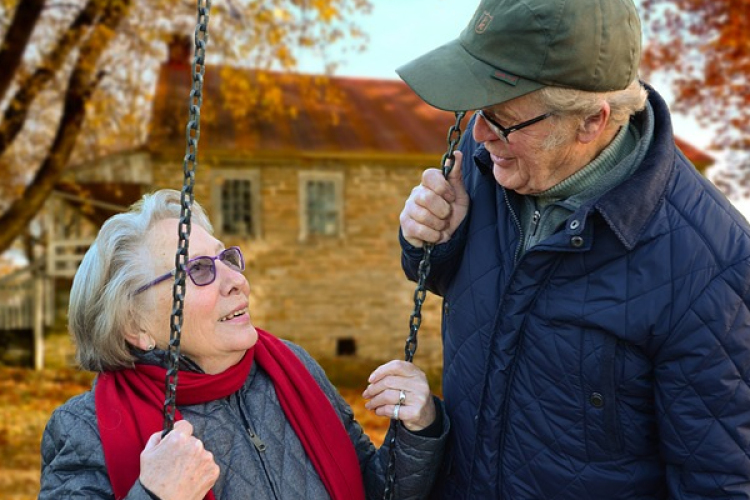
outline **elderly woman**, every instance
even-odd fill
[[[84,498],[171,499],[322,499],[351,500],[382,497],[388,456],[387,444],[377,450],[353,417],[353,413],[312,358],[301,348],[253,327],[248,307],[249,283],[243,275],[244,261],[239,247],[226,247],[212,235],[212,227],[202,207],[194,203],[177,395],[175,429],[162,438],[164,390],[172,297],[171,288],[180,204],[178,191],[164,190],[146,196],[128,212],[108,219],[80,266],[70,294],[69,328],[76,341],[78,361],[83,369],[99,372],[93,390],[73,398],[54,412],[43,435],[40,499]],[[364,393],[369,411],[400,420],[403,429],[396,434],[396,497],[415,499],[428,496],[441,459],[448,426],[440,401],[431,395],[425,375],[411,363],[393,361],[374,370]]]

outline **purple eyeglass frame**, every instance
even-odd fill
[[[216,260],[220,260],[232,269],[235,267],[226,263],[223,258],[226,253],[230,251],[236,251],[239,256],[240,262],[240,266],[238,271],[245,271],[245,262],[244,257],[240,248],[236,246],[232,246],[225,249],[215,256],[198,256],[191,259],[186,263],[187,274],[196,286],[207,286],[214,282],[216,278]],[[190,271],[190,264],[201,259],[209,259],[213,267],[213,271],[211,280],[205,283],[197,283],[192,275]],[[133,296],[138,295],[149,288],[158,284],[174,276],[176,272],[176,268],[156,278],[150,282],[140,287],[133,292]]]

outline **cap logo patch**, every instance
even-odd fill
[[[475,26],[475,31],[478,35],[484,33],[487,29],[490,23],[493,19],[493,16],[488,13],[490,12],[484,11],[482,15],[478,21]]]
[[[519,77],[515,75],[505,72],[501,70],[495,70],[491,76],[496,79],[504,82],[514,86],[518,83]]]

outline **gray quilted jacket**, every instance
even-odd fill
[[[204,404],[180,407],[181,415],[194,426],[195,435],[204,441],[206,448],[213,453],[221,471],[213,490],[217,500],[240,499],[328,499],[329,495],[282,410],[269,377],[254,365],[246,382],[241,390],[227,398]],[[71,399],[55,411],[47,425],[42,440],[42,467],[40,500],[114,498],[107,473],[95,413],[93,390]],[[414,500],[426,498],[435,478],[442,458],[449,425],[441,402],[435,398],[442,418],[442,431],[437,438],[418,436],[401,427],[396,444],[396,498]],[[382,497],[388,454],[388,437],[381,449],[376,449],[355,419],[351,409],[328,380],[322,368],[303,350],[297,346],[287,343],[312,374],[336,410],[354,445],[358,457],[368,500]],[[153,498],[137,481],[126,498],[147,500]]]

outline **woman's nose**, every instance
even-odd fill
[[[230,293],[234,290],[240,290],[246,293],[249,293],[249,284],[243,273],[230,267],[223,262],[219,261],[217,263],[217,272],[222,285],[222,289],[229,293]]]

